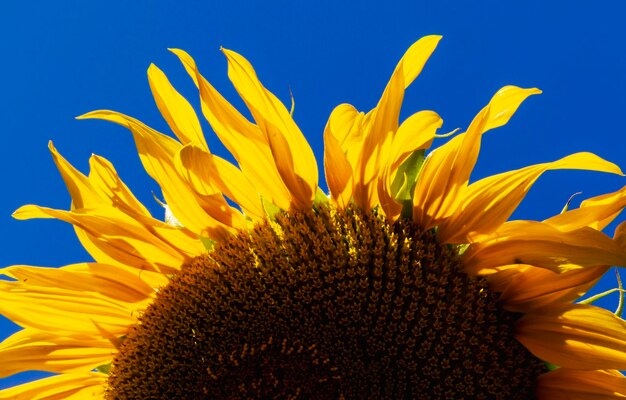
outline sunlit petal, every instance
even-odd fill
[[[618,398],[626,398],[626,378],[620,373],[616,371],[596,370],[577,370],[560,368],[538,377],[536,394],[542,399],[561,400],[610,400]]]
[[[576,369],[626,369],[626,322],[616,316],[610,311],[588,305],[562,304],[557,303],[543,308],[534,313],[527,314],[518,321],[516,338],[527,348],[538,357],[561,367]]]
[[[497,267],[512,264],[527,264],[549,269],[557,272],[561,272],[586,266],[601,265],[626,265],[626,252],[622,249],[612,240],[601,232],[591,228],[585,227],[569,232],[563,232],[545,223],[530,221],[512,221],[504,224],[491,235],[480,242],[472,244],[463,256],[466,271],[470,273],[487,273]]]
[[[104,399],[105,386],[107,375],[99,373],[93,373],[86,372],[82,373],[65,374],[42,379],[34,381],[7,389],[0,390],[0,399],[27,400],[38,399],[55,400],[77,400],[94,399],[92,400]]]

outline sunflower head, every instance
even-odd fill
[[[325,205],[310,211],[297,211],[277,217],[275,224],[266,223],[219,243],[209,255],[199,257],[184,267],[152,304],[124,341],[108,382],[112,398],[168,397],[267,398],[419,398],[429,394],[447,398],[480,395],[525,399],[532,398],[535,377],[547,371],[543,363],[531,354],[515,339],[513,326],[519,315],[498,308],[497,295],[489,290],[485,279],[464,274],[457,252],[438,242],[436,236],[405,220],[390,224],[382,216],[349,207],[341,212]]]
[[[161,189],[167,217],[158,220],[137,200],[106,159],[93,155],[88,176],[78,171],[50,144],[51,153],[73,199],[70,211],[27,205],[16,211],[15,218],[56,218],[70,223],[94,261],[57,268],[14,266],[0,270],[13,281],[0,281],[0,311],[24,328],[0,344],[0,373],[7,375],[30,369],[57,372],[55,376],[1,391],[2,398],[99,398],[122,399],[168,398],[337,399],[382,398],[438,399],[457,398],[502,399],[616,398],[626,396],[626,380],[617,370],[626,368],[626,324],[619,315],[578,300],[612,266],[626,266],[626,225],[621,223],[612,239],[601,232],[626,205],[626,189],[592,198],[545,221],[508,220],[536,180],[547,170],[579,169],[622,174],[618,166],[590,153],[576,153],[556,160],[497,174],[469,183],[484,133],[507,123],[525,99],[541,91],[508,85],[499,90],[462,133],[438,134],[444,122],[434,111],[418,111],[401,122],[399,118],[404,92],[420,73],[441,37],[428,35],[411,46],[398,63],[376,107],[365,114],[344,103],[333,110],[324,130],[324,170],[329,193],[319,190],[316,158],[288,109],[262,85],[251,64],[239,54],[222,48],[228,63],[228,76],[251,113],[254,123],[237,111],[200,73],[192,57],[180,50],[173,50],[198,89],[203,116],[235,160],[234,164],[210,151],[198,118],[189,102],[175,90],[163,72],[152,64],[148,70],[149,84],[158,107],[175,137],[167,136],[126,115],[101,109],[79,117],[112,121],[131,130],[142,164]],[[453,137],[431,151],[432,144],[443,137]]]

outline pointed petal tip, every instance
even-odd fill
[[[93,110],[76,117],[74,118],[78,120],[95,119],[103,119],[99,116],[103,114],[108,114],[112,113],[112,111],[104,109],[99,109],[101,110]]]
[[[78,120],[91,119],[90,114],[94,113],[94,111],[90,111],[92,112],[89,112],[76,116],[75,119]]]
[[[24,209],[25,209],[32,206],[30,205],[23,205],[16,209],[11,215],[11,217],[17,220],[25,220],[29,218],[25,218],[23,214]]]

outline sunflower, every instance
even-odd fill
[[[319,189],[316,157],[286,107],[261,84],[251,64],[239,54],[222,48],[228,62],[228,75],[255,120],[253,124],[221,96],[199,72],[193,59],[182,50],[173,50],[199,90],[203,115],[236,161],[236,165],[210,152],[194,108],[175,90],[162,71],[152,64],[147,73],[156,104],[177,139],[155,131],[134,118],[111,111],[95,111],[79,117],[102,119],[125,126],[132,132],[143,167],[162,189],[165,220],[154,218],[121,180],[110,161],[92,155],[88,176],[78,171],[50,144],[50,151],[72,197],[70,211],[27,205],[14,212],[17,219],[53,218],[72,223],[80,241],[95,261],[55,268],[12,266],[0,270],[10,280],[0,280],[0,312],[24,328],[0,343],[0,376],[31,370],[49,371],[57,375],[0,391],[0,398],[145,399],[175,398],[338,399],[382,398],[449,399],[597,399],[626,397],[626,380],[618,370],[626,369],[626,322],[610,311],[577,301],[611,266],[626,266],[626,224],[619,225],[612,239],[601,232],[626,207],[626,189],[592,198],[545,221],[508,220],[533,184],[546,170],[577,169],[623,174],[617,166],[590,153],[582,153],[469,182],[484,133],[507,123],[524,99],[541,91],[505,85],[465,130],[435,149],[427,152],[438,135],[443,120],[433,111],[420,111],[398,123],[404,91],[419,74],[441,37],[428,35],[412,45],[398,63],[376,107],[366,114],[345,103],[333,109],[324,132],[324,168],[329,195]]]

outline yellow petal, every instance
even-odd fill
[[[330,191],[331,197],[336,203],[339,208],[345,208],[349,203],[354,191],[354,182],[352,166],[350,164],[332,130],[332,125],[329,119],[324,132],[324,169],[327,183]]]
[[[440,40],[441,36],[428,36],[419,40],[409,48],[397,65],[376,107],[372,110],[362,119],[356,119],[355,122],[361,122],[357,128],[361,131],[358,136],[363,137],[359,141],[359,153],[357,163],[352,165],[356,175],[354,200],[357,205],[366,209],[370,209],[378,204],[379,180],[383,169],[388,162],[391,144],[398,128],[399,116],[405,90],[419,74]],[[389,202],[388,197],[383,192],[384,202]]]
[[[238,92],[246,104],[262,132],[266,135],[277,168],[283,181],[293,196],[294,203],[297,207],[304,208],[310,207],[314,198],[317,186],[318,173],[316,160],[312,150],[286,108],[274,95],[263,87],[250,63],[242,56],[232,51],[221,49],[228,59],[228,76]]]
[[[393,138],[388,161],[388,168],[392,171],[396,170],[402,162],[406,160],[410,154],[417,150],[430,147],[436,132],[442,126],[443,121],[438,114],[432,111],[421,111],[412,115],[401,124]]]
[[[0,274],[6,275],[31,285],[57,288],[62,287],[69,290],[98,293],[115,300],[130,303],[142,302],[152,297],[156,289],[168,283],[167,279],[164,275],[134,268],[93,263],[81,263],[58,268],[51,268],[28,266],[13,266],[0,269]],[[145,278],[151,279],[146,283]],[[154,278],[161,277],[159,281]],[[158,282],[158,287],[153,285]]]
[[[99,249],[94,254],[105,253],[110,260],[114,260],[114,265],[128,265],[136,268],[160,271],[165,274],[172,274],[193,257],[201,253],[190,254],[185,252],[186,247],[178,248],[171,243],[182,243],[181,237],[174,227],[165,228],[153,227],[153,230],[160,235],[154,234],[148,230],[143,225],[112,207],[104,207],[76,210],[71,212],[30,205],[26,205],[17,210],[13,215],[17,219],[46,218],[55,218],[72,224],[85,231],[85,236],[80,239],[87,239],[81,242],[91,254],[92,247]],[[161,240],[160,234],[170,237],[170,241]],[[196,239],[195,243],[198,248],[201,244]]]
[[[51,141],[49,141],[48,146],[54,161],[65,183],[72,198],[73,206],[76,208],[93,207],[104,202],[99,195],[93,188],[88,178],[77,170],[64,158],[59,154]]]
[[[460,196],[466,188],[478,156],[482,134],[490,129],[500,126],[506,123],[525,99],[530,95],[540,93],[538,89],[524,89],[513,86],[506,86],[499,90],[493,97],[488,105],[479,112],[470,125],[466,133],[456,136],[447,143],[429,154],[424,164],[420,177],[416,186],[413,202],[414,208],[413,212],[414,222],[426,229],[433,227],[452,214],[458,205]]]
[[[398,121],[405,90],[414,80],[422,70],[425,64],[435,49],[441,37],[433,35],[421,38],[410,47],[403,56],[397,65],[376,107],[373,112],[370,128],[365,142],[363,151],[365,155],[369,155],[374,154],[374,147],[383,142],[383,138],[390,133],[395,133],[398,128]]]
[[[8,389],[0,390],[0,399],[27,400],[39,399],[52,400],[83,400],[88,399],[93,400],[104,399],[104,395],[107,375],[99,373],[76,373],[74,374],[64,374],[38,380],[17,386]]]
[[[267,139],[258,127],[250,122],[219,94],[198,71],[195,62],[188,54],[181,50],[171,49],[172,52],[178,56],[188,73],[199,88],[202,106],[202,112],[221,141],[236,159],[244,173],[255,186],[264,199],[283,209],[288,209],[291,203],[291,195],[284,183],[278,171]]]
[[[567,231],[584,226],[589,226],[595,229],[600,230],[604,229],[622,210],[626,205],[626,186],[615,192],[588,199],[582,202],[580,208],[567,211],[563,213],[545,220],[545,222],[563,231]],[[621,171],[615,173],[621,173]]]
[[[365,136],[362,128],[364,124],[365,114],[356,110],[351,104],[341,104],[333,109],[327,123],[327,127],[339,143],[344,153],[351,155],[350,161],[353,166],[357,166],[357,161],[362,152],[362,146]]]
[[[516,338],[532,353],[541,359],[564,368],[581,369],[626,369],[626,322],[609,311],[601,308],[587,305],[559,303],[541,308],[534,313],[525,314],[516,324]]]
[[[383,162],[382,171],[378,179],[378,199],[381,207],[388,218],[393,221],[398,217],[401,207],[395,200],[391,192],[391,187],[400,166],[411,154],[418,150],[428,148],[432,142],[437,129],[441,127],[443,120],[435,113],[431,111],[421,111],[414,114],[402,123],[393,137],[388,153],[389,154]]]
[[[500,302],[506,309],[516,312],[528,312],[556,302],[570,302],[579,298],[585,293],[605,274],[609,267],[605,266],[593,266],[557,273],[547,269],[528,265],[524,265],[517,268],[512,268],[487,276],[490,287],[495,291],[500,292]]]
[[[561,272],[586,266],[605,265],[613,265],[617,266],[626,265],[626,252],[622,249],[610,238],[601,232],[591,228],[585,227],[569,232],[563,232],[547,224],[534,221],[511,221],[504,224],[491,235],[480,242],[472,244],[463,255],[464,265],[468,273],[475,274],[484,274],[500,266],[514,264],[527,264],[549,269],[557,272]]]
[[[265,215],[259,194],[246,176],[237,168],[225,160],[207,152],[200,148],[193,145],[187,145],[181,150],[176,159],[176,164],[179,172],[196,191],[208,194],[211,190],[206,187],[211,187],[225,195],[240,206],[251,217],[258,220],[263,219]]]
[[[520,105],[529,96],[542,93],[541,90],[535,88],[527,89],[522,89],[518,87],[509,85],[502,88],[495,94],[489,104],[490,109],[488,122],[485,126],[484,132],[505,125],[515,113]]]
[[[91,370],[101,365],[110,363],[116,350],[110,341],[95,337],[82,335],[72,336],[61,336],[55,333],[34,330],[24,329],[5,339],[0,345],[0,377],[5,377],[22,371],[35,370],[60,373],[82,372]]]
[[[537,384],[536,393],[539,399],[556,400],[613,400],[619,398],[626,398],[626,378],[616,371],[592,370],[579,370],[564,368],[559,368],[555,370],[539,376],[536,382]]]
[[[158,108],[172,130],[178,138],[183,144],[194,143],[199,146],[204,150],[209,151],[208,146],[204,137],[199,121],[195,112],[187,100],[175,90],[166,76],[160,69],[153,64],[151,64],[148,70],[148,79],[152,93]]]
[[[622,173],[617,166],[591,153],[577,153],[553,162],[534,165],[517,170],[495,175],[478,181],[470,185],[463,193],[459,204],[450,217],[440,223],[438,233],[439,240],[445,243],[466,243],[471,241],[470,235],[483,234],[489,234],[509,218],[530,189],[543,172],[550,170],[563,169],[572,169],[591,170],[614,173]]]
[[[174,156],[183,146],[173,139],[150,128],[133,118],[110,111],[102,110],[88,113],[78,118],[95,118],[110,121],[126,127],[132,132],[140,157],[146,171],[160,186],[167,204],[171,209],[176,218],[188,229],[201,236],[213,238],[222,238],[228,236],[228,232],[235,232],[232,227],[212,217],[211,213],[219,215],[225,211],[213,203],[204,201],[194,194],[177,172],[174,163]]]
[[[614,238],[615,242],[623,249],[626,251],[626,220],[618,225],[615,231]]]
[[[30,285],[20,282],[14,282],[0,281],[0,312],[5,316],[22,327],[55,332],[61,335],[65,333],[74,334],[99,335],[97,325],[109,332],[120,336],[126,334],[128,328],[137,322],[136,318],[138,310],[129,309],[128,305],[95,293],[89,293],[58,288]]]
[[[89,160],[90,170],[88,177],[90,183],[101,195],[110,200],[108,204],[113,205],[128,214],[136,213],[147,217],[151,217],[150,213],[143,204],[139,202],[122,180],[120,178],[112,164],[104,158],[96,155],[92,155]]]

